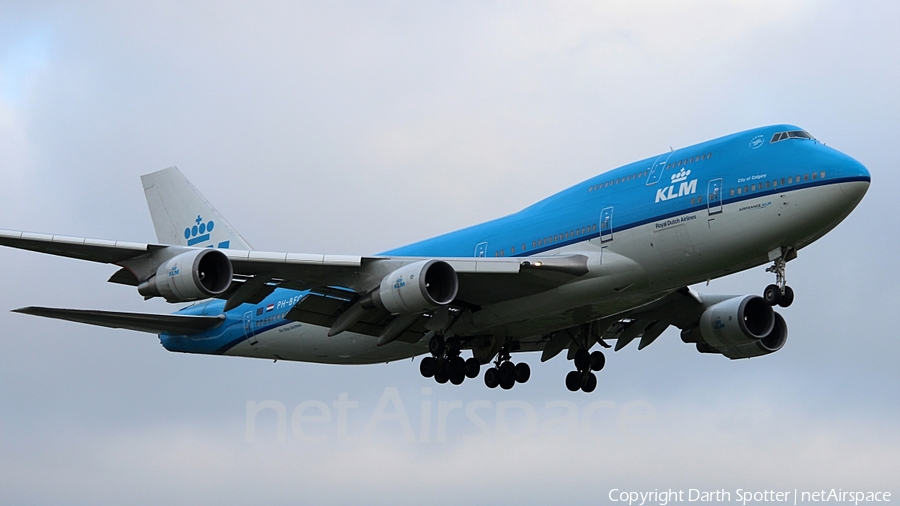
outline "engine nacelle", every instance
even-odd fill
[[[771,353],[782,348],[787,338],[787,325],[783,318],[777,313],[760,296],[748,295],[729,299],[709,307],[702,313],[698,327],[682,332],[682,341],[697,343],[697,350],[703,353],[719,353],[733,359],[754,357]]]
[[[226,255],[219,250],[208,248],[183,253],[165,262],[158,267],[156,275],[138,286],[138,292],[147,297],[162,296],[169,302],[184,302],[204,299],[222,294],[231,286],[233,269],[230,261]]]
[[[781,349],[786,342],[788,333],[786,322],[780,314],[774,312],[775,320],[775,324],[771,333],[767,336],[754,342],[722,350],[721,353],[731,359],[748,358],[770,354]]]
[[[437,260],[424,260],[401,267],[384,278],[379,287],[361,302],[364,306],[375,307],[385,310],[393,314],[412,314],[424,312],[450,303],[455,299],[458,289],[458,279],[455,271],[448,263]]]

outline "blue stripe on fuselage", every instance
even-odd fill
[[[717,178],[723,179],[722,202],[726,205],[771,194],[788,192],[811,187],[850,181],[870,180],[864,166],[847,156],[814,140],[792,139],[771,144],[769,140],[775,132],[801,129],[792,125],[773,125],[727,136],[633,163],[595,177],[562,191],[512,215],[382,253],[387,256],[422,256],[473,257],[478,244],[487,243],[486,256],[530,256],[598,237],[600,213],[604,208],[613,207],[612,230],[616,232],[694,212],[706,211],[708,183]],[[825,178],[733,195],[729,194],[730,189],[746,185],[738,179],[757,177],[746,186],[804,174],[826,172]],[[687,181],[696,180],[695,192],[657,202],[658,189],[670,187],[671,176],[683,168],[691,171]],[[656,160],[667,160],[671,163],[704,156],[711,153],[709,158],[666,169],[656,184],[647,184],[647,173]],[[750,147],[751,140],[761,135],[766,142],[756,149]],[[566,233],[589,227],[589,232],[565,238]],[[606,182],[626,179],[636,174],[645,175],[607,186]],[[691,197],[701,197],[703,201],[691,203]],[[603,186],[595,191],[588,191],[598,185]],[[553,239],[544,245],[545,238]]]

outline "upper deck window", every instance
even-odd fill
[[[779,132],[774,134],[770,142],[773,143],[787,139],[799,139],[816,140],[808,132],[801,130],[791,131]]]

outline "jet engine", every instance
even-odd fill
[[[169,302],[184,302],[198,300],[216,296],[225,292],[232,283],[233,269],[231,263],[227,256],[219,250],[209,248],[195,250],[183,253],[165,262],[159,266],[155,275],[138,286],[138,292],[146,297],[162,296]]]
[[[424,260],[403,266],[385,277],[378,288],[365,297],[360,303],[364,307],[375,307],[396,314],[417,314],[449,304],[455,299],[458,289],[458,279],[455,270],[447,262],[436,260]]]
[[[774,311],[760,296],[748,295],[731,298],[708,307],[701,315],[698,326],[682,331],[682,340],[687,343],[696,343],[698,351],[705,353],[719,353],[733,359],[754,357],[764,355],[780,350],[786,342],[788,331],[786,323],[782,316]]]

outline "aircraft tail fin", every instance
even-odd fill
[[[248,250],[252,249],[245,239],[237,232],[231,226],[185,177],[175,166],[141,176],[146,198],[158,240],[163,244]]]

